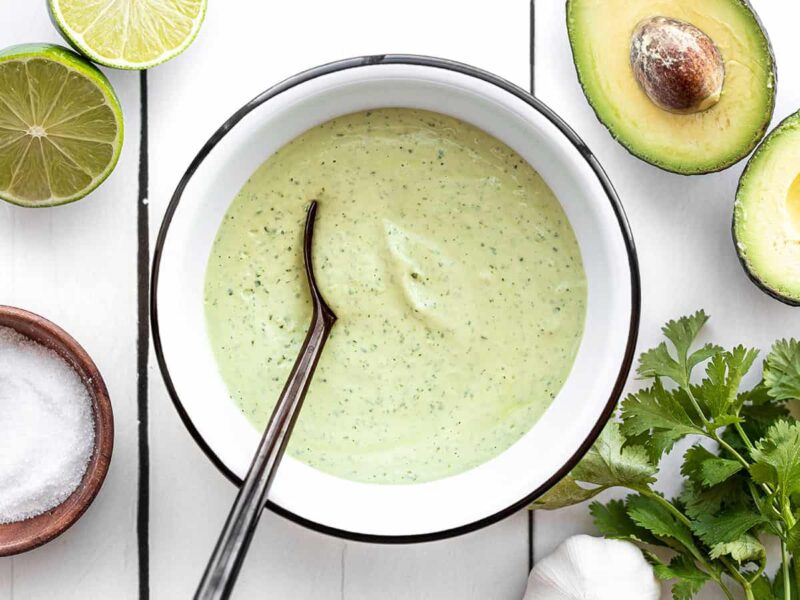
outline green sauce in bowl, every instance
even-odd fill
[[[355,481],[394,484],[432,481],[468,470],[500,454],[530,430],[563,385],[572,366],[582,336],[586,306],[586,281],[575,235],[559,202],[538,174],[512,149],[480,129],[445,115],[413,109],[388,108],[347,115],[312,128],[283,147],[256,170],[229,207],[212,249],[206,276],[205,297],[208,331],[219,368],[232,398],[257,428],[264,428],[305,336],[311,309],[302,268],[302,227],[309,200],[320,200],[314,243],[315,271],[325,297],[338,317],[289,445],[290,455],[324,472]]]

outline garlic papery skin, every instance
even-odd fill
[[[577,535],[567,539],[551,554],[537,563],[531,572],[524,600],[660,600],[661,588],[650,565],[637,547],[629,542],[592,537],[587,535]]]

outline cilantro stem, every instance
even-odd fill
[[[707,561],[694,544],[687,544],[680,542],[707,571],[712,578],[719,584],[728,598],[732,599],[733,597],[721,578],[720,574],[720,570]],[[657,501],[691,531],[691,521],[676,507],[670,502],[652,490],[644,488],[634,488],[634,490],[645,496],[649,497]],[[747,600],[753,600],[753,595],[750,583],[726,557],[722,556],[718,560],[724,566],[730,575],[744,589]]]
[[[730,600],[735,600],[735,598],[733,595],[724,583],[720,580],[719,579],[718,583],[725,594],[727,599]]]
[[[728,587],[722,579],[721,575],[718,571],[715,577],[714,572],[713,571],[711,576],[714,580],[720,587],[724,593],[726,597],[730,600],[735,600],[735,598]],[[745,591],[748,600],[752,599],[752,591],[748,583],[747,587],[746,585],[739,581]],[[736,579],[731,573],[731,577]]]
[[[743,457],[731,446],[726,442],[713,430],[710,435],[718,444],[732,455],[736,460],[742,464],[745,469],[749,469],[750,463]]]
[[[763,513],[763,509],[762,511],[763,504],[753,482],[749,478],[746,482],[747,487],[754,502],[755,506],[759,508],[759,512]],[[774,501],[768,504],[768,508],[772,511],[773,515],[779,520],[783,520],[783,516],[780,512],[775,505]]]
[[[782,513],[774,506],[774,500],[769,506],[778,518],[784,520],[790,529],[794,523],[794,519],[791,515],[791,511]],[[755,449],[749,437],[739,423],[734,424],[735,428],[743,442],[750,451]],[[762,488],[769,497],[773,492],[772,487],[767,484],[761,484]],[[753,487],[748,483],[757,506],[761,506],[761,503],[757,501]],[[749,469],[749,465],[745,460],[742,464]],[[786,518],[788,513],[788,519]]]
[[[653,499],[659,503],[678,519],[679,521],[691,531],[691,521],[678,509],[670,502],[655,492],[645,487],[633,489],[643,495]],[[705,558],[696,546],[692,543],[687,544],[681,541],[680,543],[690,551],[693,557],[711,573],[716,573],[718,578],[718,570],[713,567]]]
[[[716,431],[707,427],[707,433],[720,447],[724,449],[739,462],[745,469],[749,470],[751,465],[744,457],[717,434]],[[781,519],[787,524],[788,528],[792,527],[795,521],[790,511],[783,510],[782,514],[774,505],[774,499],[773,504],[770,506],[777,517]],[[735,427],[745,445],[751,450],[754,448],[749,438],[739,424],[736,422]],[[710,424],[705,418],[690,389],[687,388],[688,395],[706,424]],[[772,495],[774,491],[769,484],[764,483],[760,485],[768,496]],[[760,502],[756,502],[756,506],[760,506]],[[751,494],[754,492],[751,487]],[[754,494],[754,501],[756,499]]]
[[[731,577],[739,583],[744,590],[747,598],[752,600],[753,596],[750,582],[743,576],[735,565],[725,556],[720,556],[719,560],[726,568]]]
[[[796,522],[791,510],[788,500],[784,500],[781,509],[783,518],[786,523],[787,527],[787,532],[792,529]]]
[[[784,536],[781,539],[781,551],[783,564],[782,568],[784,587],[784,594],[785,600],[790,600],[791,596],[791,580],[789,571],[790,565],[790,561],[788,554],[787,542]],[[790,504],[788,500],[783,500],[781,510],[786,526],[786,537],[788,537],[789,533],[794,526],[796,522],[791,510]],[[800,581],[797,580],[797,563],[795,562],[794,567],[796,580],[795,581],[795,586],[800,586]]]
[[[723,582],[721,578],[715,578],[714,580],[720,587],[728,600],[736,600],[735,597],[725,583]]]
[[[739,436],[747,448],[751,453],[755,448],[751,441],[742,427],[740,423],[735,423],[734,426],[739,435]]]
[[[784,600],[791,600],[791,584],[789,570],[789,561],[786,542],[785,540],[781,539],[782,573],[784,588]]]
[[[707,419],[694,395],[690,385],[687,383],[684,388],[706,431],[706,434],[738,461],[743,467],[749,471],[751,465],[742,455],[726,442],[718,435],[712,423]],[[734,426],[748,449],[753,449],[753,445],[738,422]],[[773,504],[772,508],[775,513],[786,522],[787,526],[791,529],[794,519],[789,512],[789,519],[787,519],[786,510],[782,515]],[[761,485],[762,489],[766,492],[769,497],[773,492],[772,487],[765,483]],[[761,504],[757,502],[757,507]]]
[[[670,502],[657,493],[645,487],[638,487],[634,490],[657,501],[674,515],[680,522],[691,530],[691,521],[678,509]]]
[[[688,397],[694,408],[700,418],[703,425],[707,432],[711,433],[714,430],[711,428],[711,424],[703,412],[699,404],[692,391],[687,379],[686,384],[682,386],[686,392]]]
[[[731,446],[726,442],[717,434],[716,429],[711,421],[709,421],[703,412],[690,386],[686,385],[684,389],[694,408],[700,418],[707,435],[713,439],[718,445],[727,451],[738,461],[742,464],[744,468],[749,469],[750,465],[747,460],[743,457]]]
[[[766,568],[767,564],[766,560],[766,556],[763,556],[759,561],[759,566],[756,572],[755,571],[749,579],[750,586],[754,584],[762,574]]]

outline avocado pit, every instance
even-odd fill
[[[692,114],[708,110],[720,100],[725,74],[724,64],[721,53],[711,38],[695,26],[687,22],[667,17],[655,16],[643,20],[635,27],[630,44],[630,63],[639,86],[653,103],[667,111],[679,114]]]

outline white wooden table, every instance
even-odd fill
[[[35,211],[0,205],[0,301],[42,313],[72,332],[95,358],[111,390],[116,420],[116,446],[107,482],[88,514],[62,537],[44,547],[12,559],[0,559],[0,600],[190,598],[234,495],[234,489],[195,446],[172,406],[148,348],[141,311],[149,261],[149,248],[175,184],[202,143],[241,104],[271,84],[302,69],[345,56],[390,52],[431,54],[457,59],[495,72],[528,89],[531,85],[531,7],[528,0],[407,0],[398,4],[362,0],[271,2],[213,1],[198,41],[183,56],[146,74],[107,71],[123,103],[127,138],[120,164],[110,179],[88,199],[65,207]],[[713,317],[708,335],[725,344],[745,342],[766,348],[777,335],[800,335],[800,314],[765,297],[748,282],[738,266],[729,235],[732,200],[741,165],[717,175],[691,179],[663,173],[627,155],[595,120],[577,85],[564,29],[564,0],[535,0],[535,86],[537,94],[571,123],[606,167],[627,209],[639,249],[643,283],[642,348],[654,344],[662,321],[703,306]],[[346,542],[309,531],[269,513],[265,515],[237,587],[236,598],[346,599],[515,600],[521,598],[531,559],[545,554],[570,533],[593,530],[585,506],[553,513],[519,514],[482,531],[452,540],[415,546],[382,546]],[[781,67],[777,119],[800,107],[800,72],[791,72],[800,45],[793,30],[800,8],[763,0],[755,2],[771,35]],[[43,2],[0,0],[0,46],[36,41],[61,41],[47,19]],[[678,480],[667,479],[664,489],[675,489]]]

